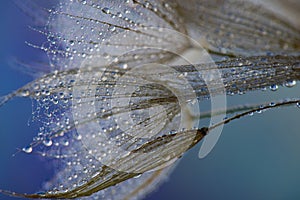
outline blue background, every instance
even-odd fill
[[[175,170],[171,175],[168,181],[147,197],[148,200],[167,199],[177,200],[182,199],[194,200],[203,199],[217,200],[232,199],[284,199],[293,200],[300,199],[300,158],[299,154],[300,150],[300,127],[299,123],[300,109],[294,107],[278,109],[249,117],[231,123],[225,126],[221,138],[211,153],[204,159],[198,159],[199,144],[184,156]],[[43,182],[52,176],[52,171],[49,165],[49,161],[41,160],[38,156],[20,153],[13,157],[17,148],[21,148],[29,144],[36,133],[37,126],[27,124],[31,121],[31,99],[15,99],[0,108],[0,188],[21,192],[37,192]],[[15,58],[30,62],[42,57],[42,52],[26,45],[25,41],[38,41],[39,39],[36,33],[27,27],[29,20],[10,0],[1,1],[0,14],[0,23],[1,27],[0,38],[0,95],[5,95],[34,79],[25,73],[11,62]],[[299,97],[299,86],[292,88],[280,87],[279,92],[254,92],[239,96],[228,98],[228,105],[237,105],[254,102],[260,102],[273,99],[281,99],[287,97]],[[0,194],[0,199],[15,199]]]

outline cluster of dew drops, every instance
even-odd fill
[[[76,106],[80,107],[82,103],[87,103],[82,99],[73,99],[73,90],[75,85],[86,84],[83,80],[76,79],[76,75],[62,72],[55,69],[52,73],[38,79],[17,93],[20,96],[34,98],[33,120],[40,124],[38,135],[34,138],[32,143],[21,150],[24,152],[30,154],[34,152],[38,153],[43,156],[58,158],[56,159],[72,156],[72,159],[68,160],[67,165],[71,168],[80,166],[84,166],[83,173],[93,173],[93,169],[97,169],[94,159],[89,154],[84,158],[78,155],[76,151],[83,136],[77,133],[73,130],[74,126],[81,122],[74,120],[70,112],[71,106]],[[89,44],[84,35],[72,40],[60,37],[54,33],[47,33],[49,47],[42,46],[41,49],[50,55],[54,64],[65,59],[66,64],[62,67],[66,69],[71,65],[73,60],[84,59],[91,53],[101,51],[99,44]],[[119,18],[129,23],[131,27],[139,26],[133,22],[135,21],[125,16],[131,11],[125,9],[124,14],[120,13],[113,14],[110,8],[107,7],[99,8],[102,12],[114,18]],[[98,39],[101,41],[105,31],[115,33],[118,29],[114,26],[110,25],[107,29],[99,33]],[[69,181],[73,180],[76,184],[72,186],[74,188],[80,184],[75,181],[79,177],[76,172],[68,177]],[[282,85],[289,88],[296,86],[296,80],[288,80]],[[56,47],[57,43],[62,43],[68,44],[62,54]],[[270,91],[277,91],[281,85],[275,84],[268,87]],[[123,64],[120,69],[126,70],[129,65]],[[111,96],[111,88],[107,88],[107,96]],[[76,49],[77,45],[83,46],[82,51]],[[87,169],[85,162],[89,162],[91,169]],[[115,59],[108,55],[103,55],[108,59]],[[80,1],[83,5],[87,5],[87,1]],[[70,187],[61,185],[62,188],[70,189]],[[276,103],[271,102],[269,106],[275,106]],[[75,23],[80,26],[81,21],[79,20]],[[168,9],[168,4],[166,3],[163,5]],[[80,29],[85,29],[83,24]],[[92,27],[91,32],[96,31]],[[262,88],[263,92],[268,88]],[[297,105],[300,109],[300,101]],[[145,4],[146,8],[151,5]],[[133,59],[139,59],[137,56]],[[96,115],[94,112],[90,115]],[[97,79],[96,81],[91,83],[97,83]],[[256,112],[261,114],[261,111]],[[253,115],[253,112],[248,115]],[[94,103],[92,100],[90,103]]]
[[[65,147],[71,146],[72,141],[80,141],[82,136],[75,133],[72,129],[72,127],[80,122],[73,120],[69,110],[73,103],[80,107],[82,99],[77,99],[73,102],[73,88],[75,84],[80,85],[81,83],[76,81],[76,76],[62,73],[58,70],[54,70],[54,72],[37,80],[33,83],[28,85],[24,90],[20,91],[18,95],[34,99],[33,120],[41,124],[39,132],[31,144],[21,150],[26,153],[32,153],[35,148],[42,151],[41,156],[49,156],[48,148],[55,146],[59,148],[60,146]],[[84,60],[89,55],[84,52],[99,52],[100,48],[98,44],[90,44],[86,41],[84,35],[78,38],[72,40],[64,38],[57,34],[50,32],[44,33],[40,30],[39,32],[47,35],[49,48],[44,45],[39,48],[46,52],[51,58],[52,63],[50,65],[57,62],[66,62],[66,64],[62,67],[66,69],[72,64],[69,63],[77,57]],[[100,10],[113,18],[119,18],[128,23],[130,27],[140,26],[134,22],[135,21],[125,16],[130,13],[130,10],[125,10],[123,15],[120,11],[116,14],[112,14],[110,8],[106,7],[101,8],[98,4],[93,4],[93,6]],[[112,33],[116,32],[117,28],[109,24],[109,27],[105,30],[99,33],[97,40],[101,40],[103,42],[104,31],[107,31]],[[61,42],[67,44],[64,52],[58,50],[55,46]],[[104,57],[108,60],[113,60],[113,62],[117,62],[116,58],[104,53]],[[153,60],[165,56],[152,54]],[[120,65],[120,69],[127,69],[128,65],[124,63]],[[82,53],[76,49],[76,45],[82,46]],[[61,153],[55,153],[54,157],[58,158],[62,157]],[[137,60],[142,59],[137,54],[132,58]],[[168,3],[163,3],[164,6],[167,10],[169,7]],[[74,137],[65,137],[65,133],[72,135]],[[80,1],[83,5],[87,5],[87,1]],[[77,19],[76,24],[80,26],[81,21]],[[146,8],[150,7],[150,3],[145,3]],[[47,148],[38,147],[40,143]],[[110,89],[107,89],[107,95],[110,95]],[[81,25],[81,29],[85,29],[84,25]],[[56,11],[50,10],[52,12],[56,15]],[[91,32],[95,31],[92,27]],[[126,3],[130,3],[130,1],[126,1]],[[58,134],[55,132],[61,132]]]
[[[59,71],[57,70],[49,76],[39,79],[37,83],[31,85],[29,89],[25,89],[19,92],[20,96],[33,98],[35,101],[35,108],[33,112],[34,118],[33,120],[36,120],[43,124],[40,128],[37,138],[35,136],[33,143],[22,149],[23,152],[31,154],[36,143],[42,143],[45,147],[58,146],[69,146],[71,141],[67,138],[64,138],[64,133],[68,132],[72,127],[72,117],[66,112],[69,108],[73,100],[73,96],[72,91],[75,84],[75,77],[68,75],[60,74],[58,77]],[[73,52],[69,52],[70,48],[67,45],[65,55],[68,59],[73,60],[75,55],[82,58],[87,58],[87,53],[78,53],[74,48]],[[111,10],[107,7],[101,8],[102,12],[113,16],[113,18],[118,17],[133,23],[133,21],[119,13],[116,15],[111,14]],[[289,88],[296,86],[297,82],[296,80],[289,80],[282,85]],[[57,40],[61,40],[67,43],[71,46],[75,46],[75,40],[68,40],[55,36]],[[87,49],[83,49],[87,52],[99,51],[99,45],[95,43],[94,48],[90,47]],[[63,130],[61,135],[55,135],[54,138],[52,134],[55,130],[51,124],[55,124],[55,128]],[[43,47],[41,49],[50,54],[56,55],[58,51]],[[50,33],[47,38],[52,45],[56,45],[56,40],[52,38],[54,34]],[[269,87],[270,91],[277,91],[281,85],[274,84]],[[117,27],[110,26],[108,31],[114,32]],[[82,136],[74,134],[75,140],[80,140]],[[63,138],[56,142],[52,139],[57,137]],[[127,64],[123,64],[121,68],[125,69],[128,67]],[[80,1],[83,5],[87,5],[87,1]],[[76,103],[80,105],[81,99],[78,99]],[[128,14],[131,11],[125,10],[124,12]],[[298,102],[296,106],[300,108],[300,103]],[[167,2],[163,6],[168,7]],[[268,90],[264,86],[263,91]],[[54,91],[58,89],[58,94]],[[80,39],[84,40],[83,35]],[[276,105],[273,102],[269,104]],[[43,153],[41,154],[44,156],[47,154]],[[61,155],[56,155],[54,156],[58,157]],[[75,121],[74,124],[79,123]],[[79,24],[80,20],[76,23]],[[129,1],[125,2],[129,4]],[[146,6],[150,6],[147,3]],[[241,94],[245,94],[242,91]],[[80,41],[78,41],[80,46]],[[131,25],[135,26],[136,24]]]

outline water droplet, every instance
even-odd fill
[[[286,87],[292,87],[296,85],[298,83],[294,80],[288,80],[285,84]]]
[[[109,29],[109,31],[114,32],[116,29],[116,27],[114,26],[110,26]]]
[[[82,138],[83,137],[79,134],[77,135],[76,136],[76,140],[81,140]]]
[[[69,146],[69,142],[70,141],[66,140],[64,141],[63,142],[64,147],[65,146]]]
[[[261,88],[261,91],[266,91],[267,89],[268,88],[265,87]]]
[[[20,94],[22,95],[20,96],[27,97],[30,95],[30,91],[26,89],[24,90],[22,90]]]
[[[120,19],[122,17],[122,13],[118,12],[117,11],[117,15]]]
[[[168,161],[172,158],[170,157],[172,156],[168,155],[162,159],[167,162]]]
[[[74,40],[70,40],[70,42],[69,40],[70,46],[74,46],[75,43]]]
[[[53,99],[53,104],[57,105],[59,102],[59,101],[55,99],[54,101]]]
[[[127,69],[128,68],[128,64],[123,64],[122,67],[123,69]]]
[[[25,147],[21,150],[26,153],[31,153],[33,150],[34,149],[30,146],[26,146],[28,147]]]
[[[273,102],[269,103],[269,106],[273,106],[277,105]]]
[[[141,174],[138,175],[133,178],[137,178],[141,177]]]
[[[278,89],[278,85],[274,84],[270,86],[270,90],[273,91],[277,91]]]
[[[109,8],[106,7],[102,9],[102,13],[103,12],[106,14],[110,14],[111,13],[109,9]]]
[[[45,139],[43,142],[44,145],[48,147],[52,145],[53,143],[51,139]]]

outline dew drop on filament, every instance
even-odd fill
[[[273,91],[277,91],[278,89],[278,85],[274,84],[270,86],[270,90]]]
[[[49,147],[53,144],[52,140],[48,139],[45,139],[43,142],[43,144],[48,147]]]
[[[34,150],[33,149],[31,146],[26,146],[28,147],[25,147],[21,150],[24,152],[29,154],[30,153]]]
[[[298,83],[294,80],[288,80],[285,84],[286,87],[292,87],[296,85]]]
[[[101,10],[106,14],[110,14],[110,12],[109,8],[106,7]]]

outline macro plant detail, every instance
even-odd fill
[[[246,116],[280,107],[291,106],[300,107],[300,99],[296,98],[242,106],[239,105],[227,108],[226,95],[237,95],[268,88],[275,92],[281,84],[287,87],[294,87],[300,76],[300,30],[296,20],[292,17],[283,17],[287,14],[267,7],[273,3],[259,4],[253,1],[227,0],[151,1],[130,0],[102,1],[69,0],[57,2],[52,9],[39,9],[41,19],[33,21],[32,29],[47,38],[47,42],[40,45],[28,41],[28,45],[44,51],[49,59],[49,73],[44,73],[26,85],[0,99],[0,106],[17,97],[31,98],[35,106],[33,113],[34,119],[40,123],[40,131],[30,144],[19,151],[29,154],[36,153],[43,157],[54,158],[62,164],[53,178],[41,192],[33,194],[22,194],[0,189],[6,195],[26,198],[57,199],[90,198],[97,199],[138,199],[142,198],[165,180],[183,154],[204,139],[198,156],[203,158],[213,149],[221,133],[223,125]],[[17,6],[30,15],[33,8],[39,8],[39,3],[35,1],[16,1]],[[210,101],[210,112],[200,112],[199,104],[204,101]],[[290,1],[288,7],[292,13],[291,5],[300,7],[298,2]],[[202,119],[210,119],[209,124],[202,124]]]

